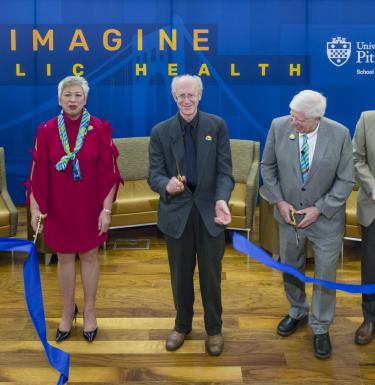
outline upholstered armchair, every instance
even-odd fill
[[[113,139],[119,151],[118,163],[121,174],[125,181],[124,186],[120,186],[117,197],[112,209],[111,228],[150,225],[157,223],[157,211],[159,196],[151,190],[147,183],[149,162],[148,155],[149,137],[134,137]],[[232,215],[232,222],[229,228],[246,231],[248,236],[253,225],[256,202],[259,184],[258,180],[259,158],[259,142],[230,139],[233,161],[233,172],[236,183],[229,205]]]
[[[232,221],[228,228],[237,230],[246,231],[249,240],[250,231],[253,227],[254,223],[255,210],[259,186],[259,162],[260,146],[259,142],[248,140],[243,140],[231,139],[230,142],[232,154],[233,172],[234,178],[236,183],[229,202],[229,207],[232,217]]]
[[[119,156],[117,160],[121,175],[125,181],[124,185],[120,185],[117,196],[117,199],[112,208],[111,224],[111,228],[131,227],[140,226],[153,225],[157,223],[157,215],[159,195],[152,191],[147,182],[149,166],[148,150],[150,137],[134,137],[132,138],[118,138],[114,140],[119,152]]]
[[[5,161],[4,148],[0,146],[0,236],[5,237],[10,237],[16,235],[18,219],[18,212],[8,192],[7,187]]]

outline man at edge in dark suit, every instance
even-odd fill
[[[166,340],[166,350],[175,351],[184,343],[185,337],[192,329],[194,294],[193,275],[198,260],[200,286],[204,312],[205,329],[207,333],[206,348],[210,355],[219,355],[223,352],[224,342],[221,332],[222,327],[221,280],[221,263],[225,247],[224,228],[231,220],[231,215],[227,204],[234,186],[230,146],[225,121],[219,117],[199,111],[198,106],[203,90],[202,81],[198,76],[184,75],[173,78],[172,84],[172,94],[179,110],[177,114],[152,128],[149,151],[150,164],[148,181],[152,190],[160,194],[158,213],[158,226],[165,235],[166,239],[174,303],[176,311],[175,328]]]

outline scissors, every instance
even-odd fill
[[[298,247],[300,240],[299,234],[297,228],[297,223],[295,217],[295,211],[296,210],[292,209],[291,214],[291,223],[293,226],[295,231],[296,239],[296,244]]]
[[[36,244],[37,239],[39,232],[40,227],[42,222],[42,217],[43,216],[39,215],[37,223],[37,226],[36,231],[33,238],[33,243]]]
[[[177,176],[175,177],[179,180],[178,181],[182,182],[182,176],[180,172],[179,164],[178,163],[176,158],[176,160]]]

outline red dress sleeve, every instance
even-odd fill
[[[98,177],[99,199],[102,204],[114,185],[116,186],[116,189],[113,201],[116,200],[117,191],[120,183],[124,183],[121,177],[117,163],[117,158],[119,154],[116,146],[112,140],[112,128],[108,122],[102,120],[102,126],[100,132],[100,155],[97,175]]]
[[[26,184],[27,188],[27,205],[30,206],[30,195],[33,194],[34,198],[38,205],[41,213],[46,214],[47,212],[48,189],[49,179],[49,164],[48,149],[46,133],[46,124],[42,122],[37,131],[34,148],[32,151],[32,164],[29,178]]]

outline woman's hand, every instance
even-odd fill
[[[102,209],[102,210],[99,216],[98,225],[99,236],[107,232],[110,224],[111,218],[111,211],[107,209]]]
[[[31,210],[31,225],[33,229],[34,233],[36,233],[39,217],[41,217],[43,221],[47,216],[47,214],[43,214],[38,210],[40,209],[33,209],[35,210]],[[43,222],[42,222],[39,228],[39,231],[37,232],[42,233],[43,231]]]

